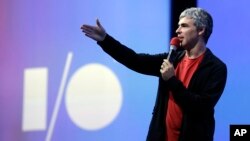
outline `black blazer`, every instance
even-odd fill
[[[226,83],[227,73],[227,67],[222,61],[212,54],[212,52],[207,48],[204,58],[191,78],[188,88],[185,88],[180,80],[178,80],[175,76],[166,81],[161,78],[160,69],[163,59],[167,58],[167,53],[157,54],[154,55],[138,53],[123,45],[108,34],[103,41],[97,43],[101,46],[103,50],[116,60],[130,69],[140,73],[159,77],[159,81],[158,90],[152,117],[146,141],[165,141],[166,131],[165,116],[167,111],[168,95],[170,89],[173,93],[173,96],[176,102],[179,104],[183,111],[183,119],[179,141],[212,141],[215,127],[214,108],[222,94]],[[172,54],[171,58],[175,68],[184,55],[184,50],[180,50]]]

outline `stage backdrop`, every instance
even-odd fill
[[[95,24],[96,17],[100,20],[108,33],[136,51],[151,54],[167,51],[169,44],[169,25],[170,5],[168,0],[160,0],[156,2],[152,0],[107,0],[103,1],[97,0],[44,0],[40,1],[28,0],[0,0],[0,7],[0,129],[0,141],[140,141],[145,140],[157,91],[157,78],[136,73],[123,66],[104,53],[100,47],[92,40],[84,36],[80,29],[81,24]],[[225,52],[219,52],[222,56]]]
[[[211,13],[214,19],[214,31],[209,41],[208,46],[211,50],[227,64],[228,70],[228,78],[226,88],[216,108],[215,114],[216,122],[215,141],[229,141],[229,124],[250,124],[250,113],[249,109],[250,105],[250,91],[248,82],[250,78],[249,74],[250,70],[249,64],[250,62],[249,52],[250,50],[250,40],[249,36],[250,26],[250,20],[249,7],[250,1],[246,0],[230,1],[222,1],[200,0],[197,5],[204,8]]]

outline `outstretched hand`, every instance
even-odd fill
[[[85,35],[97,41],[103,41],[105,39],[106,33],[105,29],[103,28],[98,19],[96,21],[96,26],[86,25],[82,25],[81,28],[83,33],[85,33]]]

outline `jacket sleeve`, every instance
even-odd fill
[[[181,81],[176,78],[175,76],[171,78],[166,82],[168,86],[173,93],[173,96],[177,103],[181,106],[183,110],[186,110],[190,112],[206,113],[212,110],[213,112],[214,107],[218,101],[222,94],[226,83],[227,73],[227,69],[225,64],[219,61],[215,61],[214,63],[207,64],[206,66],[199,70],[194,75],[190,83],[188,88],[185,88]]]
[[[158,54],[154,55],[139,53],[137,53],[131,49],[122,44],[109,35],[107,34],[104,40],[100,42],[97,42],[97,44],[101,46],[104,51],[117,61],[124,65],[128,68],[142,74],[158,76],[160,75],[160,67],[162,63],[164,58],[166,58],[167,53]]]

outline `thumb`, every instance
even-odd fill
[[[97,17],[96,22],[97,26],[101,28],[102,30],[103,28],[98,18]]]

